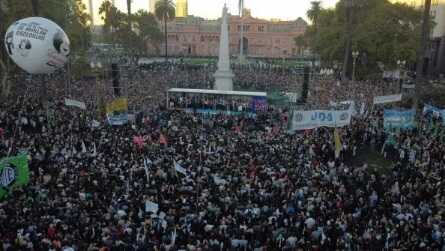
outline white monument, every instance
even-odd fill
[[[227,8],[224,4],[222,19],[220,40],[218,68],[214,75],[215,79],[215,84],[213,89],[218,90],[233,91],[233,82],[232,80],[234,76],[230,68],[229,40],[228,26],[227,17]]]

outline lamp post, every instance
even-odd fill
[[[358,51],[354,51],[352,52],[353,62],[353,72],[352,79],[353,83],[355,81],[356,67],[356,62],[359,55],[359,52]]]
[[[397,60],[397,64],[399,71],[399,84],[400,92],[402,92],[403,85],[405,77],[405,73],[404,68],[405,70],[406,61],[404,60]]]
[[[91,61],[90,64],[91,69],[95,77],[96,87],[96,100],[97,110],[99,117],[101,114],[101,108],[103,108],[104,100],[104,93],[103,93],[101,81],[100,82],[101,72],[103,67],[101,62],[97,62]]]

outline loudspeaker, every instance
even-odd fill
[[[112,81],[113,91],[115,96],[120,96],[120,85],[119,81],[120,77],[118,65],[114,63],[112,64],[111,65]]]
[[[308,94],[309,87],[310,75],[310,67],[306,66],[304,68],[304,72],[303,76],[304,76],[302,89],[301,102],[302,103],[306,103]]]

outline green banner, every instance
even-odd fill
[[[2,199],[8,195],[13,189],[27,185],[29,181],[29,175],[28,160],[26,154],[17,156],[0,159],[0,199]]]

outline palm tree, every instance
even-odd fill
[[[105,22],[104,23],[103,27],[105,32],[110,32],[110,28],[112,32],[122,27],[123,21],[123,13],[122,13],[108,0],[103,2],[99,8],[99,14],[101,15],[101,19]]]
[[[174,20],[175,16],[175,5],[172,0],[161,0],[155,3],[155,14],[158,19],[163,21],[164,25],[164,29],[165,49],[165,59],[167,60],[168,56],[167,35],[167,22]]]
[[[322,10],[321,5],[321,1],[312,1],[311,3],[311,7],[306,13],[307,17],[310,19],[314,26],[316,31],[318,25],[318,21],[320,14],[320,13]]]

